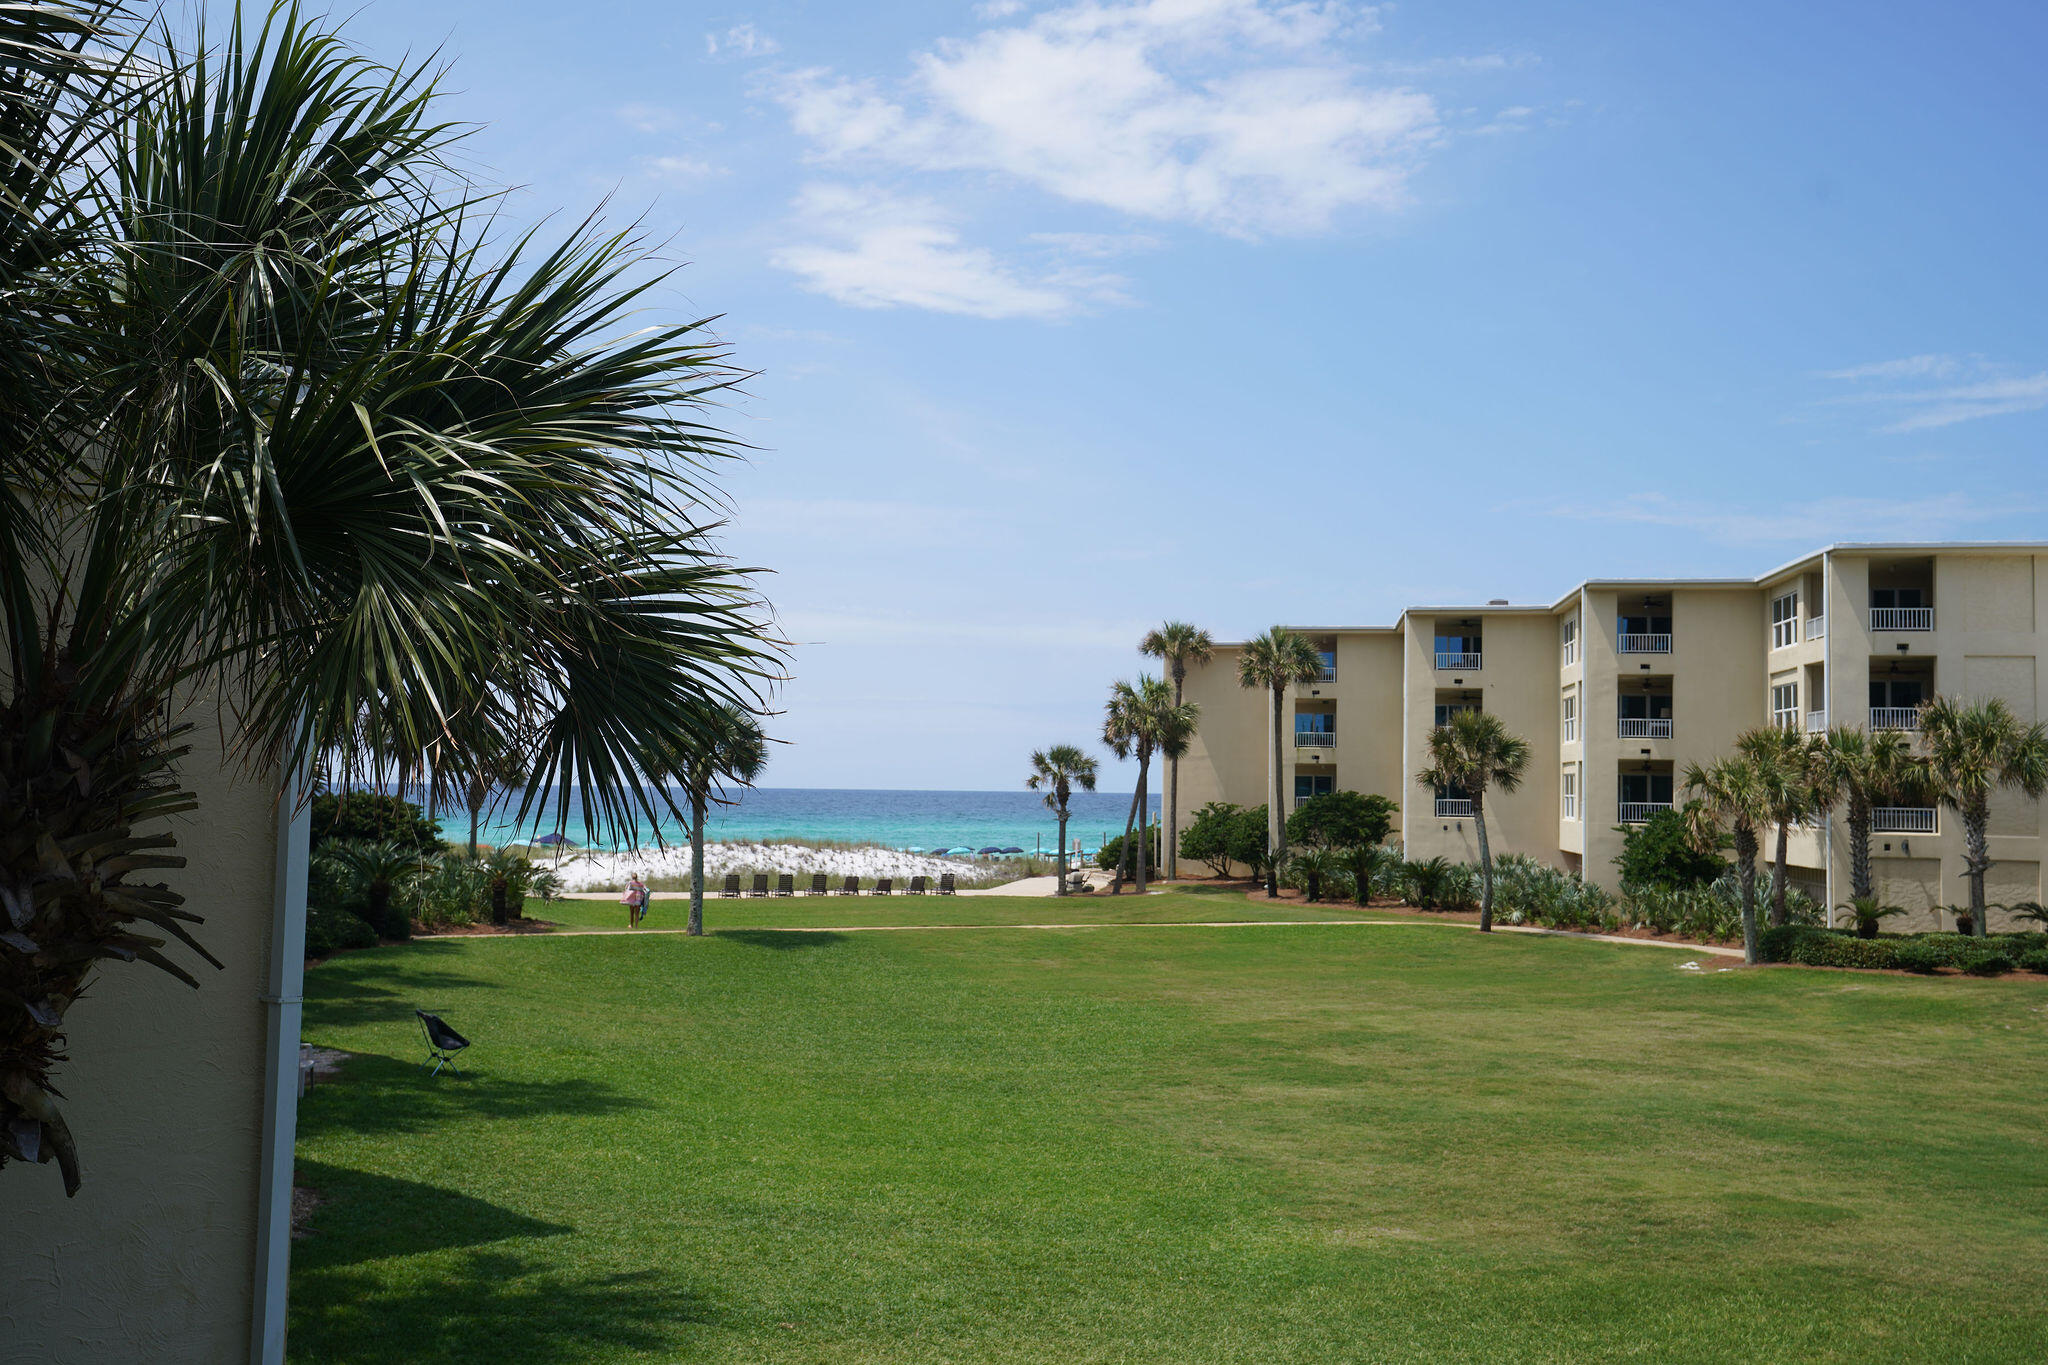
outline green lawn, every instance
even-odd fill
[[[1400,926],[978,933],[624,935],[427,942],[340,956],[308,974],[307,1038],[365,1054],[302,1103],[300,1177],[327,1200],[294,1252],[293,1361],[1146,1362],[2048,1359],[2048,981],[1928,979],[1781,969],[1690,973],[1684,951]],[[436,1005],[475,1039],[468,1081],[421,1079],[413,1005]],[[1208,918],[1215,901],[1186,897],[1184,918]]]

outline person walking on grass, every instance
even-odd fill
[[[628,906],[629,927],[638,927],[644,920],[650,893],[640,874],[636,873],[630,877],[621,899]]]

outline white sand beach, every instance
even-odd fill
[[[892,850],[876,846],[816,847],[777,843],[727,842],[705,845],[705,876],[711,881],[730,873],[788,873],[803,879],[820,872],[834,879],[852,876],[864,878],[954,875],[960,884],[989,883],[1016,877],[999,860],[941,857]],[[689,876],[691,852],[686,844],[667,848],[569,854],[559,862],[559,874],[567,891],[618,890],[634,872],[648,879]]]

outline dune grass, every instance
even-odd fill
[[[2048,1357],[2048,1189],[2041,1081],[2048,1058],[2048,985],[2032,979],[1932,980],[1794,970],[1682,972],[1683,951],[1399,926],[979,933],[626,935],[428,942],[341,956],[309,973],[306,1037],[363,1054],[302,1103],[300,1178],[326,1200],[293,1255],[293,1361],[611,1362],[2030,1361]],[[410,1009],[438,1005],[474,1039],[467,1080],[422,1080]]]

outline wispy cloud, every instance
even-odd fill
[[[758,30],[752,23],[742,23],[729,28],[722,33],[705,33],[704,38],[707,56],[715,58],[744,59],[771,56],[782,50],[778,41]]]
[[[1429,95],[1404,86],[1370,84],[1341,41],[1372,22],[1372,12],[1345,4],[1261,0],[1088,0],[1045,11],[919,52],[907,79],[887,84],[815,68],[784,77],[773,90],[820,161],[925,172],[956,171],[1003,175],[1068,201],[1248,237],[1322,232],[1346,213],[1395,210],[1408,203],[1410,178],[1440,134],[1437,108]]]
[[[1585,503],[1561,502],[1516,508],[1563,520],[1680,529],[1726,543],[1747,545],[1777,543],[1812,544],[1838,540],[1935,540],[1957,537],[1974,526],[2008,520],[2016,510],[2013,498],[1986,499],[1960,492],[1894,499],[1838,497],[1792,503],[1720,504],[1656,493],[1643,493]]]
[[[647,174],[666,180],[696,180],[726,174],[725,168],[701,159],[681,156],[664,155],[642,158],[640,163]]]
[[[1925,354],[1864,364],[1824,373],[1823,377],[1852,385],[1852,391],[1826,400],[1832,405],[1865,405],[1883,414],[1878,430],[1892,434],[1931,430],[1980,419],[2048,409],[2048,371],[2033,371],[1972,356]]]
[[[1064,263],[1031,273],[1000,261],[992,251],[964,243],[951,213],[928,199],[901,197],[876,189],[835,185],[809,186],[798,199],[796,220],[808,242],[786,246],[772,254],[772,263],[799,276],[806,287],[850,306],[866,308],[911,307],[984,318],[1059,319],[1098,304],[1124,300],[1120,278]]]

